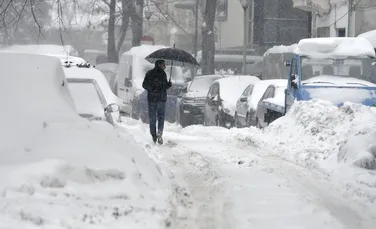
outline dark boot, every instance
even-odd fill
[[[152,136],[153,142],[156,143],[157,141],[157,136]]]
[[[159,133],[157,135],[157,140],[159,144],[163,144],[163,140],[162,135],[163,134]]]

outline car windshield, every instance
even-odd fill
[[[195,92],[204,91],[208,91],[210,87],[213,83],[213,82],[222,77],[197,77],[199,78],[194,78],[192,82],[189,87],[188,91]]]
[[[325,79],[329,80],[338,79],[341,81],[345,81],[350,80],[355,78],[356,79],[373,83],[376,83],[375,67],[373,64],[375,60],[370,58],[363,57],[363,58],[348,57],[344,58],[338,58],[316,59],[306,57],[302,57],[301,76],[302,82],[309,80],[310,81],[326,81]]]
[[[84,117],[91,118],[101,118],[101,119],[105,117],[104,110],[104,106],[101,101],[100,97],[94,83],[84,82],[69,82],[68,87],[76,108],[77,113]]]

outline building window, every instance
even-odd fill
[[[346,29],[344,28],[338,28],[337,31],[337,37],[345,37],[346,35]]]
[[[217,21],[225,21],[227,20],[228,12],[228,0],[217,0],[216,18]]]
[[[330,37],[330,28],[328,27],[321,27],[317,28],[317,37]]]

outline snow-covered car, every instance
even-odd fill
[[[64,67],[64,71],[74,100],[76,104],[78,111],[82,116],[89,117],[96,119],[104,119],[113,124],[116,122],[121,122],[120,115],[120,105],[123,104],[121,99],[114,95],[104,75],[98,70],[89,66],[72,66],[70,67]]]
[[[337,106],[341,106],[346,102],[359,103],[368,106],[374,106],[376,103],[376,77],[374,69],[376,53],[371,43],[364,38],[341,37],[329,38],[309,38],[300,40],[290,62],[286,62],[286,66],[290,66],[290,72],[288,76],[288,81],[285,99],[286,100],[284,114],[289,110],[295,101],[306,101],[314,98],[329,101]]]
[[[212,84],[207,94],[204,106],[204,126],[210,126],[214,125],[219,126],[230,128],[235,125],[235,121],[234,117],[236,109],[236,103],[239,98],[246,87],[251,84],[260,81],[259,77],[243,75],[242,76],[238,75],[240,76],[235,76],[223,78],[216,81]]]
[[[256,113],[258,104],[261,98],[268,87],[275,84],[282,85],[287,85],[287,80],[281,79],[277,79],[273,80],[262,80],[249,85],[243,92],[241,96],[238,100],[236,105],[235,122],[237,127],[248,127],[256,125]]]
[[[213,82],[224,77],[223,75],[204,75],[200,76],[197,76],[193,79],[188,88],[186,93],[182,95],[179,105],[178,113],[179,112],[178,118],[179,116],[179,124],[183,127],[193,124],[203,124],[204,112],[203,110],[206,97],[209,89]]]
[[[276,119],[282,116],[282,112],[277,113],[280,115],[275,115],[271,116],[267,107],[273,106],[274,110],[281,111],[284,109],[285,105],[285,91],[287,87],[287,80],[276,80],[268,86],[258,103],[256,112],[255,125],[259,128],[263,128],[267,126]]]
[[[9,229],[26,228],[34,228],[38,225],[50,228],[60,228],[63,221],[64,227],[91,227],[93,221],[82,219],[90,211],[101,212],[103,222],[95,222],[98,227],[122,227],[125,222],[113,216],[116,212],[113,207],[105,207],[116,203],[122,206],[143,205],[146,201],[154,206],[168,201],[168,181],[157,165],[135,141],[132,135],[125,131],[120,132],[106,122],[90,122],[78,115],[68,89],[62,65],[58,58],[42,55],[6,53],[0,53],[0,103],[2,107],[0,114],[0,134],[1,138],[0,151],[0,177],[1,203],[7,208],[0,211],[0,227]],[[127,219],[127,223],[144,229],[145,222],[138,226],[137,217],[148,218],[154,225],[161,220],[159,216],[153,217],[148,213],[140,215],[136,213],[136,217]],[[95,202],[97,206],[91,206]]]

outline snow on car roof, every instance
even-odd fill
[[[298,43],[298,47],[294,51],[294,53],[305,56],[309,56],[319,58],[329,58],[338,56],[345,57],[347,56],[360,57],[370,56],[375,57],[375,53],[374,48],[369,41],[364,38],[342,37],[332,37],[328,38],[311,38],[303,39]]]
[[[358,35],[359,39],[361,36],[361,38],[365,38],[366,39],[372,44],[375,49],[376,47],[376,30],[373,30],[366,32]]]

